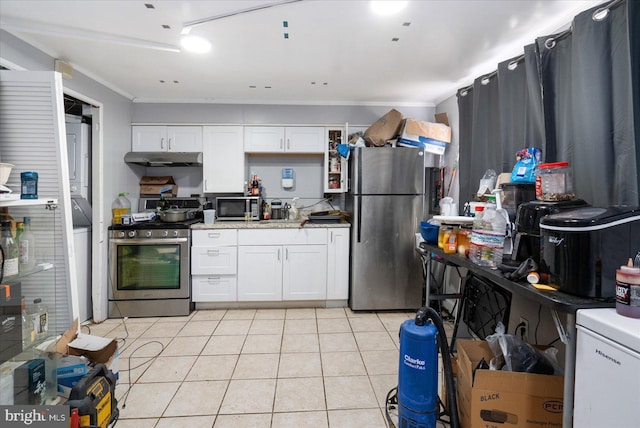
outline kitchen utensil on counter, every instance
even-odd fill
[[[187,216],[188,210],[186,209],[179,209],[176,205],[172,205],[169,209],[159,211],[159,216],[163,222],[177,222],[184,221],[188,219],[188,214]]]
[[[271,203],[271,219],[275,220],[279,220],[286,219],[285,215],[284,214],[284,208],[281,200],[277,199],[273,199]]]

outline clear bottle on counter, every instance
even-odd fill
[[[503,216],[496,212],[496,207],[492,205],[488,205],[484,210],[480,220],[474,221],[472,236],[472,250],[470,253],[470,258],[475,264],[493,269],[496,269],[498,265],[502,263],[503,250],[506,228],[506,222]]]
[[[19,248],[19,268],[20,272],[25,272],[34,271],[36,263],[35,256],[36,242],[35,237],[31,230],[31,217],[24,217],[24,231],[20,236],[18,244]]]
[[[19,248],[13,237],[11,230],[11,222],[6,220],[1,222],[2,229],[0,237],[0,244],[4,252],[4,260],[3,271],[5,279],[6,278],[19,275]]]

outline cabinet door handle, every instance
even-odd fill
[[[219,284],[220,282],[220,277],[208,277],[208,283],[213,284]]]
[[[281,251],[282,250],[278,249],[278,261],[282,260],[281,259]]]
[[[283,143],[284,141],[281,137],[280,142],[280,149],[283,149]]]
[[[289,259],[288,254],[288,249],[289,248],[285,249],[285,260],[288,260]]]
[[[164,149],[164,138],[161,138],[161,149]]]
[[[210,256],[216,257],[220,255],[219,250],[215,249],[211,249],[207,250],[207,255]]]
[[[333,243],[333,233],[331,230],[330,235],[330,242]]]
[[[168,141],[168,150],[171,150],[171,138],[169,138]]]
[[[287,149],[290,149],[290,140],[288,137],[287,142]]]
[[[219,238],[220,236],[220,232],[209,232],[208,234],[208,238]]]

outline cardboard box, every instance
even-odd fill
[[[66,355],[85,356],[92,362],[97,363],[108,363],[116,353],[117,349],[117,343],[115,339],[106,338],[80,333],[78,333],[78,320],[76,319],[72,327],[63,334],[57,341],[54,346],[54,351],[60,354]]]
[[[68,398],[73,387],[88,371],[88,362],[86,358],[82,357],[68,355],[56,360],[56,368],[57,388],[58,394]]]
[[[406,119],[402,125],[402,131],[400,137],[400,142],[406,145],[424,148],[425,151],[439,155],[444,155],[447,146],[451,141],[451,129],[448,125],[448,119],[445,113],[444,115],[436,115],[436,120],[441,122],[434,123],[430,122],[422,121],[415,119]]]
[[[498,426],[537,428],[542,427],[562,427],[564,377],[560,376],[489,370],[483,369],[474,370],[483,357],[488,363],[493,354],[486,342],[461,339],[456,342],[458,351],[457,392],[458,408],[461,426],[465,428],[482,428]]]
[[[392,109],[374,123],[365,131],[364,138],[366,145],[371,146],[371,145],[380,147],[385,145],[386,141],[398,135],[399,130],[402,123],[402,115],[399,111]]]
[[[178,188],[172,176],[143,176],[140,181],[140,197],[157,197],[161,194],[173,197],[177,196]]]

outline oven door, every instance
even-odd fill
[[[110,279],[109,296],[110,300],[166,299],[190,297],[189,275],[190,271],[189,252],[189,238],[148,239],[121,239],[111,238],[110,243]]]

